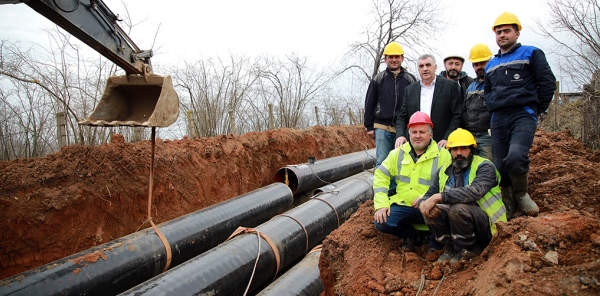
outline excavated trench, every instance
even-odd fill
[[[53,294],[47,283],[47,279],[54,279],[58,283],[63,283],[52,287],[57,294],[61,292],[94,294],[95,289],[111,294],[121,292],[124,286],[119,286],[114,279],[105,276],[112,272],[121,281],[133,284],[158,274],[164,265],[164,248],[152,228],[139,233],[135,233],[60,260],[52,264],[6,279],[2,286],[6,288],[15,283],[14,279],[19,278],[19,284],[21,288],[33,282],[43,282],[47,284],[36,287],[48,295]],[[240,208],[254,208],[255,212],[237,214],[236,210],[226,217],[219,217],[219,212],[230,212],[217,209],[219,205],[202,210],[159,225],[166,237],[183,238],[170,247],[180,256],[173,256],[171,266],[175,266],[190,258],[190,256],[202,252],[223,240],[224,233],[229,234],[236,223],[247,217],[246,225],[253,226],[265,218],[255,213],[276,214],[291,206],[290,191],[285,185],[287,192],[276,189],[277,194],[266,194],[256,193],[256,195],[279,196],[274,199],[256,203],[257,198],[252,196],[253,192],[247,194],[246,202],[242,202],[243,196],[236,198],[235,202],[229,202]],[[374,151],[368,151],[373,155],[368,157],[365,144],[362,152],[353,154],[360,155],[360,165],[354,166],[345,160],[345,157],[337,157],[336,165],[332,167],[323,159],[309,165],[317,172],[323,167],[330,169],[320,171],[319,178],[311,180],[314,184],[306,188],[312,189],[338,180],[340,176],[352,175],[374,165]],[[198,231],[191,236],[183,234],[182,228],[196,228],[203,223],[197,219],[201,216],[216,217],[206,228],[219,229],[219,234]],[[73,280],[79,272],[88,279],[92,279],[95,284],[93,288],[86,286],[86,280],[79,282]],[[296,180],[302,180],[311,176],[291,172]],[[204,247],[192,252],[187,249],[194,244]],[[164,157],[159,156],[160,144],[157,150],[157,168]],[[102,263],[118,261],[117,267]],[[278,185],[274,184],[257,190],[257,192]],[[146,253],[141,252],[145,248],[153,250]],[[210,243],[201,238],[211,237]],[[125,255],[125,248],[131,251],[129,255]],[[212,209],[213,216],[205,214]],[[127,269],[142,270],[133,273]],[[290,171],[296,170],[299,166],[295,165]],[[288,200],[278,204],[279,199]],[[122,271],[122,276],[114,271]],[[103,267],[88,268],[91,266],[101,266]],[[338,135],[345,133],[337,131]],[[197,214],[204,211],[204,215]],[[89,261],[91,257],[97,258]],[[329,173],[333,169],[334,173]]]

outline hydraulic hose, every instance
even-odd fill
[[[236,236],[217,247],[123,293],[125,295],[242,295],[255,290],[274,280],[280,270],[283,270],[307,254],[310,249],[320,243],[327,235],[350,217],[357,209],[361,203],[373,197],[372,176],[350,181],[340,186],[336,192],[324,193],[285,213],[274,217],[256,228],[253,233],[246,233]]]
[[[290,165],[279,169],[274,176],[274,182],[283,182],[289,186],[293,193],[298,193],[313,189],[342,179],[359,173],[367,169],[373,168],[376,162],[375,149],[371,149],[365,151],[357,152],[339,156],[316,161],[313,163]]]
[[[324,290],[324,286],[321,280],[318,266],[321,249],[311,252],[299,262],[279,277],[272,283],[255,296],[282,296],[286,295],[293,296],[319,296]]]
[[[161,273],[166,263],[166,255],[165,246],[152,228],[149,228],[64,258],[0,281],[0,295],[114,295],[124,291]],[[224,242],[235,229],[241,225],[248,226],[257,226],[276,215],[292,208],[293,196],[290,189],[282,183],[275,183],[212,206],[157,225],[169,243],[172,251],[171,267],[176,266]]]

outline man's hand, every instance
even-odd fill
[[[412,207],[416,209],[419,209],[419,204],[420,198],[416,198],[416,200],[415,198],[411,204]]]
[[[444,148],[446,147],[447,140],[440,140],[442,141],[438,142],[438,146]]]
[[[376,222],[381,224],[387,222],[387,218],[390,214],[390,208],[388,207],[384,208],[381,208],[376,211],[374,215],[374,218]]]
[[[400,136],[402,137],[397,138],[395,142],[395,148],[398,148],[399,147],[407,141],[405,137],[404,136]]]
[[[374,132],[374,130],[369,130],[371,131],[367,131],[367,135],[368,135],[373,138],[375,137]]]
[[[419,209],[424,216],[431,218],[435,218],[439,216],[441,212],[442,211],[438,208],[436,206],[438,202],[441,202],[441,193],[437,193],[420,203]]]

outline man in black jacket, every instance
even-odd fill
[[[444,147],[447,141],[448,135],[460,126],[462,107],[462,100],[458,84],[454,81],[449,80],[435,74],[437,69],[435,58],[429,54],[425,54],[418,58],[417,65],[421,81],[408,86],[405,91],[402,107],[396,121],[396,140],[395,147],[398,147],[407,141],[405,135],[408,120],[412,114],[418,111],[424,112],[430,116],[433,122],[434,127],[433,132],[433,137],[440,147]]]
[[[376,168],[380,165],[394,147],[394,142],[396,138],[396,125],[395,120],[400,111],[403,99],[404,90],[410,84],[416,81],[416,77],[401,67],[402,62],[404,61],[403,50],[400,44],[396,42],[392,42],[384,48],[384,60],[387,66],[386,70],[381,72],[374,76],[369,85],[365,101],[364,125],[369,135],[375,138],[376,142]]]

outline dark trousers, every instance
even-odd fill
[[[381,232],[394,235],[400,238],[416,238],[419,236],[428,238],[432,234],[428,231],[419,231],[413,228],[411,224],[426,224],[420,210],[407,206],[401,206],[393,203],[390,207],[390,215],[385,223],[379,223],[375,220],[374,223],[375,227]],[[441,249],[444,248],[433,239],[429,240],[430,248]],[[428,242],[427,238],[424,243]]]
[[[418,233],[411,225],[414,224],[426,224],[420,210],[407,206],[401,206],[393,203],[390,207],[390,215],[385,223],[379,223],[374,220],[374,224],[377,229],[382,232],[394,235],[400,238],[416,238]]]
[[[500,186],[511,186],[510,181],[509,174],[520,175],[524,174],[528,172],[530,163],[529,152],[533,142],[537,125],[537,114],[531,109],[524,107],[525,108],[509,111],[495,112],[492,117],[491,123],[492,145],[492,150],[494,163],[501,176],[501,182]]]
[[[467,204],[437,205],[441,210],[441,214],[436,218],[424,218],[429,228],[434,234],[438,242],[445,244],[453,243],[455,250],[470,249],[477,245],[483,249],[488,245],[491,240],[492,236],[488,217],[482,209],[475,203]]]

